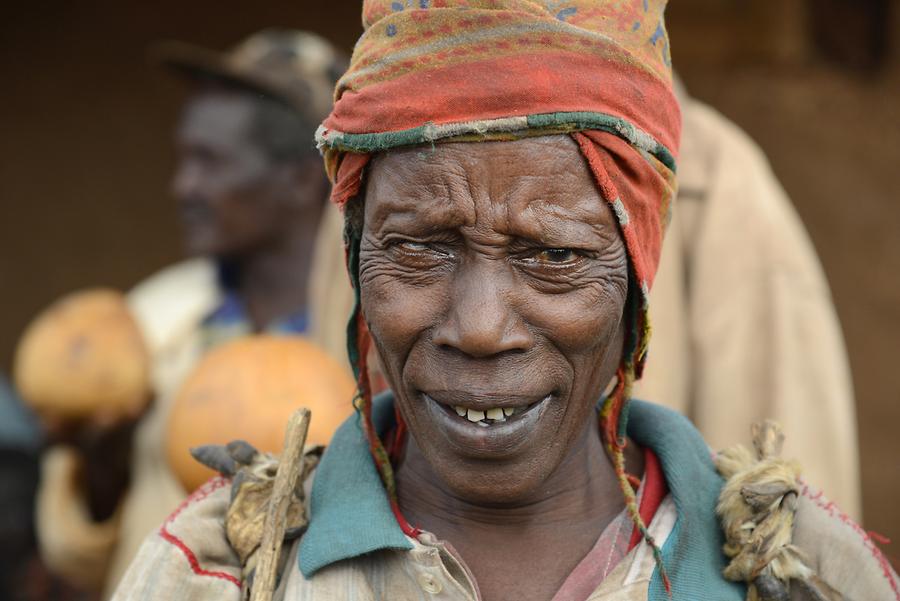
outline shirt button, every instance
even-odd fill
[[[418,574],[417,579],[420,586],[426,593],[433,594],[437,594],[441,592],[442,588],[442,584],[429,573],[422,572]]]

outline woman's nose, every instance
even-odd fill
[[[533,337],[517,310],[511,280],[513,276],[504,264],[495,259],[482,259],[460,267],[455,280],[445,318],[435,331],[433,341],[436,345],[453,348],[472,357],[487,357],[509,352],[529,350],[533,344]]]

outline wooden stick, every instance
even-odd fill
[[[300,408],[292,414],[287,427],[283,451],[280,458],[273,487],[273,492],[265,522],[262,540],[258,552],[260,554],[252,586],[251,601],[271,601],[275,592],[277,566],[286,527],[287,512],[301,471],[303,451],[309,425],[311,413],[307,408]]]

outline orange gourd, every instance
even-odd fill
[[[151,397],[150,360],[141,332],[122,294],[112,289],[90,289],[69,294],[54,303],[35,318],[26,329],[18,345],[14,361],[14,380],[20,395],[38,414],[46,418],[73,420],[102,416],[110,422],[125,416],[136,416]]]
[[[259,450],[280,453],[283,446],[284,431],[290,414],[299,407],[308,407],[312,413],[307,444],[327,444],[336,428],[351,414],[355,385],[348,371],[313,343],[296,336],[257,335],[234,340],[212,350],[199,362],[178,392],[169,417],[166,448],[169,465],[186,490],[192,491],[215,474],[190,456],[189,448],[209,444],[224,444],[236,439],[247,440]]]

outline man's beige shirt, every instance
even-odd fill
[[[780,422],[788,438],[783,456],[799,460],[805,479],[820,488],[848,514],[859,521],[861,510],[855,405],[845,346],[825,276],[805,230],[760,149],[742,131],[708,106],[690,99],[683,104],[684,129],[679,166],[679,194],[666,237],[659,272],[650,296],[652,334],[646,372],[634,391],[636,397],[666,405],[690,417],[712,448],[718,451],[739,442],[750,444],[749,425],[767,417]]]

